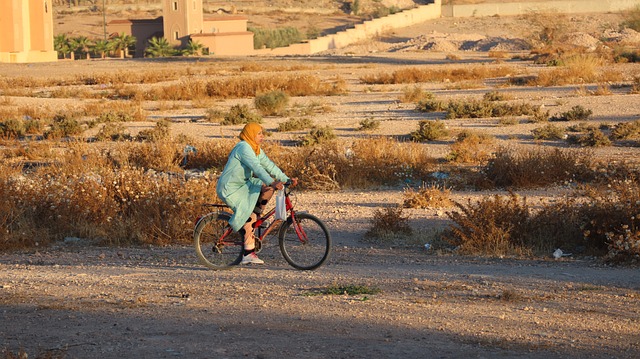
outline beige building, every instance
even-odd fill
[[[222,15],[204,18],[202,0],[163,0],[163,16],[156,19],[142,20],[115,20],[108,23],[110,33],[124,33],[135,37],[137,39],[135,57],[144,57],[144,49],[151,37],[165,37],[172,46],[185,47],[190,40],[200,43],[210,54],[219,55],[248,55],[253,53],[253,33],[247,30],[248,17],[232,15],[226,16]]]
[[[53,26],[52,5],[50,0],[0,0],[0,62],[21,63],[57,61],[57,53],[54,49],[53,38]]]

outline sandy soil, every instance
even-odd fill
[[[393,358],[400,357],[467,358],[632,358],[640,356],[640,273],[637,268],[609,267],[592,258],[493,259],[436,254],[421,247],[388,247],[362,240],[373,211],[385,205],[400,202],[402,188],[390,188],[373,191],[298,192],[298,205],[326,221],[334,240],[333,254],[327,265],[313,272],[299,272],[288,266],[279,253],[273,237],[261,254],[267,264],[216,273],[199,266],[192,247],[103,248],[72,240],[49,247],[0,255],[0,347],[17,353],[21,348],[32,357],[45,354],[70,358],[242,358]],[[515,75],[546,70],[530,63],[507,60],[498,64],[486,52],[454,50],[460,60],[447,60],[448,51],[390,51],[408,44],[425,43],[435,34],[451,33],[454,27],[467,36],[497,36],[494,19],[448,20],[443,19],[337,52],[304,58],[201,59],[176,62],[127,60],[61,62],[54,64],[12,65],[0,64],[0,75],[37,77],[184,66],[257,62],[265,67],[304,65],[307,71],[330,80],[338,75],[348,82],[348,96],[291,99],[301,104],[316,101],[329,105],[332,111],[314,116],[314,122],[333,126],[342,140],[371,135],[408,135],[422,118],[442,118],[442,114],[420,114],[398,99],[406,85],[362,85],[359,77],[416,65],[453,66],[481,64],[514,66]],[[628,81],[612,84],[611,96],[587,96],[576,94],[576,86],[499,88],[519,100],[547,107],[553,115],[580,103],[593,111],[593,122],[615,123],[640,119],[640,95],[629,93]],[[166,110],[167,104],[147,103],[152,119],[166,117],[173,121],[172,131],[203,140],[236,136],[239,126],[225,126],[199,121],[205,110],[185,105]],[[502,144],[538,147],[530,135],[535,124],[499,126],[497,119],[447,121],[453,132],[469,128],[495,135]],[[433,230],[447,224],[441,209],[408,210],[412,225],[427,243]],[[494,79],[469,89],[450,88],[443,84],[422,84],[439,98],[479,98],[502,79]],[[381,293],[364,295],[320,295],[319,291],[334,285],[361,285],[381,289]],[[595,149],[594,155],[619,160],[640,158],[638,147],[608,147]],[[75,100],[11,97],[13,106],[78,106]],[[360,121],[369,118],[383,120],[381,128],[369,134],[356,131]],[[638,64],[612,66],[630,77],[640,74]],[[451,140],[427,145],[438,156],[446,154]],[[563,188],[521,194],[535,197],[561,195]],[[226,108],[236,103],[252,103],[248,99],[216,102],[213,107]],[[455,199],[477,198],[491,193],[454,193]],[[265,128],[274,129],[284,118],[266,117]],[[301,134],[274,134],[269,140],[292,140]],[[151,122],[129,124],[131,132],[154,126]]]

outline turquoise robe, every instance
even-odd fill
[[[267,156],[261,148],[258,156],[247,142],[242,141],[235,145],[230,154],[224,169],[218,180],[216,190],[218,197],[226,203],[234,212],[229,221],[234,231],[239,231],[247,221],[256,205],[263,184],[270,185],[275,179],[286,183],[289,179]]]

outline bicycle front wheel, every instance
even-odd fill
[[[243,241],[240,235],[232,230],[227,223],[231,215],[224,212],[222,213],[210,213],[201,218],[196,225],[194,232],[194,243],[199,262],[209,268],[218,270],[229,269],[241,261],[243,249]]]
[[[293,267],[300,270],[314,270],[321,266],[329,257],[331,245],[331,241],[330,234],[323,222],[313,215],[305,213],[300,213],[295,216],[295,222],[289,218],[281,227],[279,233],[279,245],[284,258]]]

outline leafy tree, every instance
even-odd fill
[[[122,33],[112,38],[111,41],[113,45],[113,50],[119,53],[121,58],[128,57],[128,53],[131,48],[136,42],[136,38],[132,36]]]
[[[71,52],[70,45],[70,41],[66,34],[61,34],[54,37],[54,49],[58,52],[59,58],[61,54],[63,59],[66,58],[66,55]]]
[[[86,56],[86,59],[90,59],[90,50],[94,43],[85,36],[78,36],[80,37],[73,38],[71,41],[75,49]]]
[[[182,52],[184,55],[191,56],[201,56],[204,48],[204,47],[205,46],[198,42],[194,42],[193,40],[189,40],[189,42],[186,47]]]
[[[96,40],[92,47],[92,52],[96,54],[99,54],[102,59],[106,58],[107,53],[111,52],[113,49],[113,43],[107,40]]]
[[[159,38],[153,37],[148,41],[148,45],[145,50],[145,54],[149,57],[164,57],[173,56],[176,54],[176,50],[170,45],[167,39],[163,37]]]

